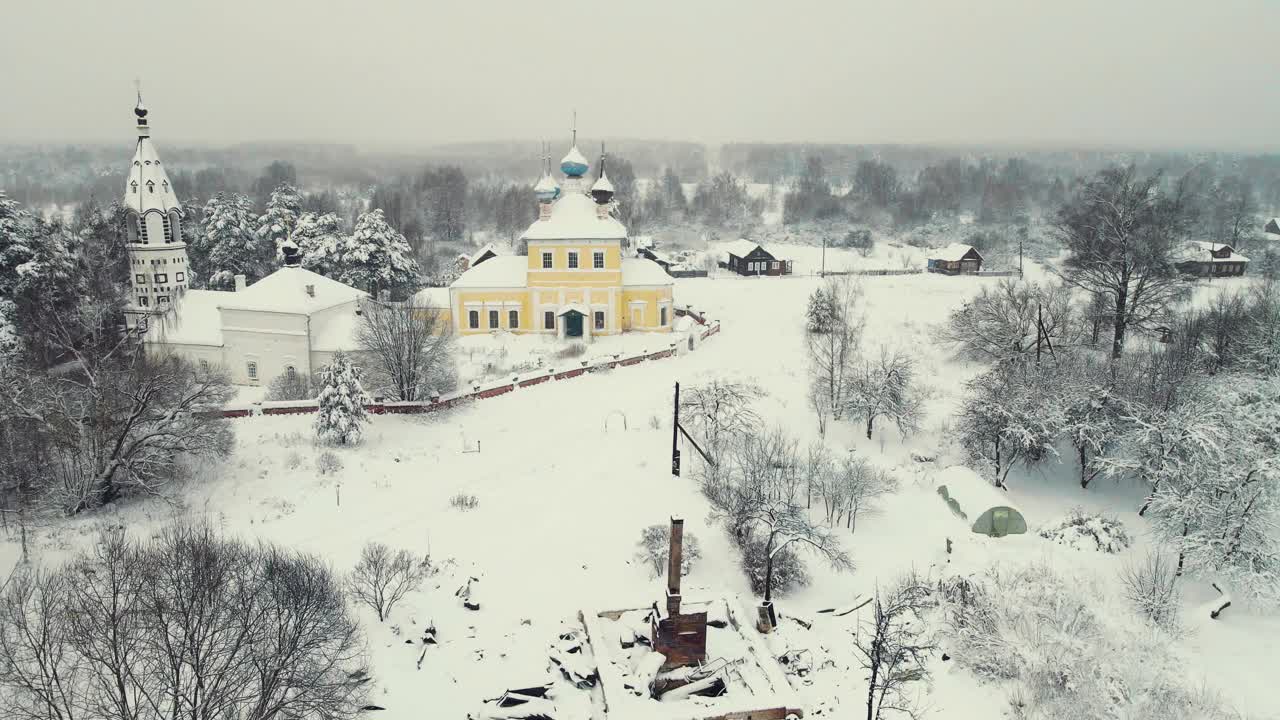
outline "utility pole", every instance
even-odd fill
[[[827,242],[827,238],[824,232],[822,238],[823,242],[822,247],[821,262],[820,277],[825,278],[825,253]]]
[[[1019,242],[1019,277],[1023,277],[1023,240],[1020,235]]]
[[[678,443],[679,437],[679,404],[680,386],[678,381],[675,385],[673,416],[672,470],[674,476],[679,477],[681,468],[681,457]]]

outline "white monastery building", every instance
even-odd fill
[[[355,338],[361,303],[367,293],[300,267],[301,258],[292,242],[283,245],[284,267],[248,286],[243,276],[237,276],[235,291],[191,290],[186,248],[181,235],[181,207],[150,139],[146,110],[140,99],[135,112],[138,118],[138,144],[125,193],[125,205],[129,212],[128,251],[133,274],[133,303],[128,309],[130,326],[139,328],[150,352],[172,352],[203,366],[226,366],[233,384],[267,384],[275,377],[292,372],[309,376],[329,362],[335,352],[357,350]]]

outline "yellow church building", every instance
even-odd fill
[[[672,278],[654,261],[623,256],[628,229],[611,214],[614,190],[602,166],[598,180],[587,190],[588,163],[575,144],[559,165],[565,177],[561,187],[546,171],[534,188],[540,215],[521,236],[528,248],[527,256],[483,255],[449,287],[449,303],[454,327],[461,336],[500,330],[523,334],[534,333],[581,339],[630,331],[669,332],[673,323]]]

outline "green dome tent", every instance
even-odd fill
[[[1010,504],[1006,493],[980,477],[970,469],[960,466],[954,466],[944,470],[939,474],[937,492],[955,515],[969,523],[973,532],[994,537],[1000,537],[1010,534],[1021,534],[1027,532],[1027,524],[1022,514]]]

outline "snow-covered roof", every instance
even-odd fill
[[[558,185],[552,176],[548,173],[543,175],[539,181],[535,184],[534,188],[535,192],[553,193],[558,187]]]
[[[522,288],[527,286],[528,258],[523,256],[497,256],[470,268],[455,280],[450,287],[459,288]]]
[[[611,193],[614,192],[614,186],[608,178],[606,174],[602,174],[591,187],[592,191],[606,191]]]
[[[587,165],[588,162],[584,155],[580,152],[575,144],[566,155],[562,158],[561,162],[562,164],[569,163]]]
[[[301,314],[311,314],[321,310],[369,296],[365,292],[300,267],[283,267],[241,291],[229,293],[220,306],[225,309],[254,310]]]
[[[219,346],[223,345],[221,317],[219,310],[220,303],[234,293],[222,291],[200,290],[187,290],[175,296],[166,313],[150,316],[145,342],[191,345]]]
[[[957,503],[970,521],[976,521],[981,514],[990,508],[1002,506],[1015,507],[1006,492],[995,487],[990,481],[983,478],[970,468],[958,465],[949,467],[939,472],[935,477],[938,487],[946,486],[948,496]]]
[[[726,254],[726,256],[731,255],[741,258],[745,258],[758,248],[762,247],[759,244],[746,239],[739,239],[722,245],[722,249]]]
[[[612,216],[600,217],[595,203],[587,196],[578,192],[568,192],[553,203],[549,218],[534,221],[525,232],[523,236],[525,240],[597,239],[606,240],[626,238],[626,227]]]
[[[1249,258],[1236,252],[1230,246],[1220,243],[1214,243],[1203,241],[1189,241],[1181,250],[1178,255],[1178,259],[1184,261],[1221,263],[1238,262],[1250,262]],[[1230,250],[1225,257],[1212,257],[1209,252],[1221,252],[1224,248]]]
[[[660,265],[651,260],[640,258],[622,258],[622,280],[624,286],[671,285],[673,280]]]
[[[166,213],[171,209],[179,209],[180,205],[163,165],[149,136],[141,133],[147,132],[146,126],[139,126],[140,135],[126,182],[123,201],[124,206],[141,214],[153,209]]]
[[[655,245],[653,237],[649,235],[644,235],[631,238],[634,244],[637,249],[650,249],[656,246]]]
[[[930,251],[929,258],[949,262],[959,262],[964,256],[970,252],[977,252],[971,245],[959,243],[951,243],[949,245]]]
[[[451,306],[450,301],[449,288],[445,287],[428,287],[421,290],[413,296],[413,301],[416,306],[424,308],[448,308]]]
[[[1280,216],[1275,218],[1272,218],[1267,221],[1264,226],[1265,231],[1274,234],[1280,234]]]

